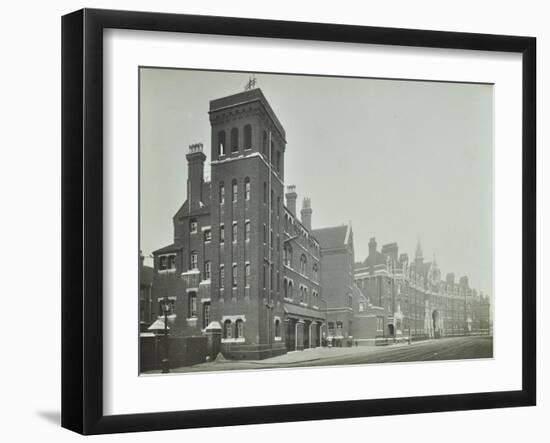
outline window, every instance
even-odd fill
[[[252,148],[252,128],[250,124],[248,124],[244,126],[244,150],[248,150]]]
[[[262,136],[262,152],[265,158],[266,156],[267,158],[267,152],[268,136],[266,131],[264,129]]]
[[[348,307],[352,307],[353,305],[353,298],[351,294],[348,294]]]
[[[280,198],[278,195],[277,200],[277,204],[276,211],[278,217],[280,214]]]
[[[225,130],[224,132],[223,130],[218,133],[218,148],[219,156],[223,156],[225,155],[226,137]]]
[[[285,277],[283,280],[283,284],[284,298],[287,298],[288,296],[288,282]]]
[[[176,265],[175,267],[176,256],[174,255],[170,255],[168,258],[168,269],[175,269]]]
[[[191,292],[189,293],[188,304],[188,316],[189,318],[196,317],[197,315],[197,296],[196,292]]]
[[[250,221],[246,221],[245,224],[245,241],[249,241],[250,239]]]
[[[196,251],[192,251],[190,254],[190,269],[198,269],[198,255]]]
[[[203,305],[203,329],[206,329],[210,323],[210,310],[211,306],[210,302],[205,302]]]
[[[250,265],[251,264],[247,263],[245,265],[245,286],[248,287],[250,286]]]
[[[266,289],[266,285],[267,279],[266,275],[267,273],[266,266],[264,263],[263,268],[263,277],[262,281],[263,283],[263,288]]]
[[[317,263],[314,263],[312,268],[313,274],[313,280],[317,282],[318,282],[318,267]]]
[[[281,334],[280,327],[280,321],[281,320],[277,319],[275,321],[275,337],[280,338]]]
[[[233,222],[232,227],[232,241],[234,244],[237,240],[237,222]]]
[[[266,204],[267,202],[267,184],[265,181],[263,184],[263,203]]]
[[[300,259],[300,272],[302,275],[306,275],[307,269],[307,261],[306,256],[302,254],[302,255]]]
[[[274,274],[274,267],[273,263],[270,267],[270,290],[272,290],[274,286],[273,284]]]
[[[270,160],[271,165],[274,165],[275,159],[275,146],[273,140],[271,140]]]
[[[277,172],[280,172],[280,162],[281,156],[280,151],[277,151],[276,158],[276,168]]]
[[[272,188],[271,193],[270,208],[272,212],[274,209],[274,191]]]
[[[244,324],[243,320],[239,319],[236,322],[236,337],[239,338],[244,338]]]
[[[204,279],[206,280],[210,280],[211,278],[211,262],[209,261],[205,261],[204,266]]]
[[[231,321],[229,320],[225,320],[224,325],[224,338],[232,338],[232,328]]]
[[[224,224],[220,225],[220,243],[224,243],[224,236],[225,238],[224,229],[224,225],[222,225]]]
[[[250,200],[250,179],[251,178],[247,177],[245,179],[245,200],[248,201]]]
[[[283,255],[284,264],[289,267],[291,267],[292,259],[292,248],[290,244],[288,243],[287,243],[284,248]]]
[[[364,312],[365,308],[364,302],[360,302],[359,305],[359,312]]]
[[[328,334],[329,336],[333,336],[334,334],[334,323],[332,322],[328,322]]]
[[[163,256],[159,257],[159,270],[163,270],[167,269],[167,256]]]
[[[190,233],[197,233],[198,231],[198,225],[197,220],[193,218],[193,219],[190,220]]]
[[[278,270],[277,274],[276,285],[276,289],[278,293],[280,290],[280,273]]]
[[[204,241],[207,242],[211,241],[212,238],[211,229],[208,229],[204,231]]]
[[[219,281],[219,285],[220,289],[223,289],[224,287],[225,278],[224,265],[220,265]]]
[[[343,334],[343,323],[341,321],[337,321],[339,322],[336,322],[336,332],[337,336],[342,336]]]
[[[235,287],[237,286],[237,264],[233,264],[232,269],[232,286]]]
[[[233,128],[231,131],[231,152],[238,152],[239,148],[239,137],[238,130],[237,128]]]
[[[293,297],[293,282],[291,281],[289,281],[288,286],[288,297],[292,299]]]
[[[273,249],[274,243],[274,237],[273,230],[271,230],[270,233],[270,248]]]
[[[263,243],[266,244],[267,242],[267,229],[265,224],[263,224]]]
[[[233,202],[237,202],[238,193],[238,189],[237,180],[233,180],[232,185],[232,200]]]
[[[220,205],[223,205],[225,201],[225,188],[223,182],[219,184],[219,201]]]

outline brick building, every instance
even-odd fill
[[[294,186],[288,187],[285,206],[284,159],[286,144],[285,131],[260,89],[253,89],[211,101],[209,112],[211,131],[211,181],[204,181],[204,166],[206,156],[200,143],[191,145],[187,154],[188,175],[186,200],[173,217],[174,242],[154,252],[154,290],[157,301],[169,300],[173,307],[170,336],[200,336],[212,322],[222,327],[222,352],[227,358],[258,359],[320,345],[326,316],[321,308],[320,264],[320,246],[311,231],[311,209],[309,199],[301,212],[301,221],[296,216],[296,194]]]
[[[317,229],[313,231],[321,246],[321,264],[323,270],[321,280],[323,291],[323,298],[326,302],[327,324],[327,340],[334,342],[336,345],[340,345],[353,337],[354,299],[361,293],[355,287],[353,270],[354,258],[353,233],[351,223],[347,225]]]
[[[413,262],[409,263],[408,253],[399,255],[397,243],[386,244],[378,252],[376,240],[372,238],[369,243],[369,254],[363,263],[356,263],[354,272],[356,285],[363,293],[377,323],[376,337],[381,338],[401,339],[410,337],[416,339],[448,336],[490,333],[490,298],[469,287],[468,277],[462,276],[457,283],[453,273],[447,274],[445,279],[441,279],[441,272],[435,259],[425,262],[421,246],[418,242]],[[372,338],[372,327],[367,331],[366,326],[355,333],[359,337]],[[356,319],[357,326],[363,324]]]

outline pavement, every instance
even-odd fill
[[[493,340],[491,336],[461,337],[443,338],[416,342],[411,344],[405,343],[382,346],[365,346],[342,348],[316,348],[292,352],[272,358],[261,360],[224,360],[198,364],[191,366],[172,369],[171,373],[221,371],[254,369],[345,365],[423,361],[488,358],[493,357]],[[157,373],[161,371],[151,371],[150,373]]]

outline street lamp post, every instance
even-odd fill
[[[163,300],[162,307],[164,315],[164,357],[162,360],[162,373],[170,373],[169,366],[169,354],[168,331],[168,316],[170,309],[170,302],[166,296]]]

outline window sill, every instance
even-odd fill
[[[245,338],[222,338],[221,341],[223,343],[245,343]]]

